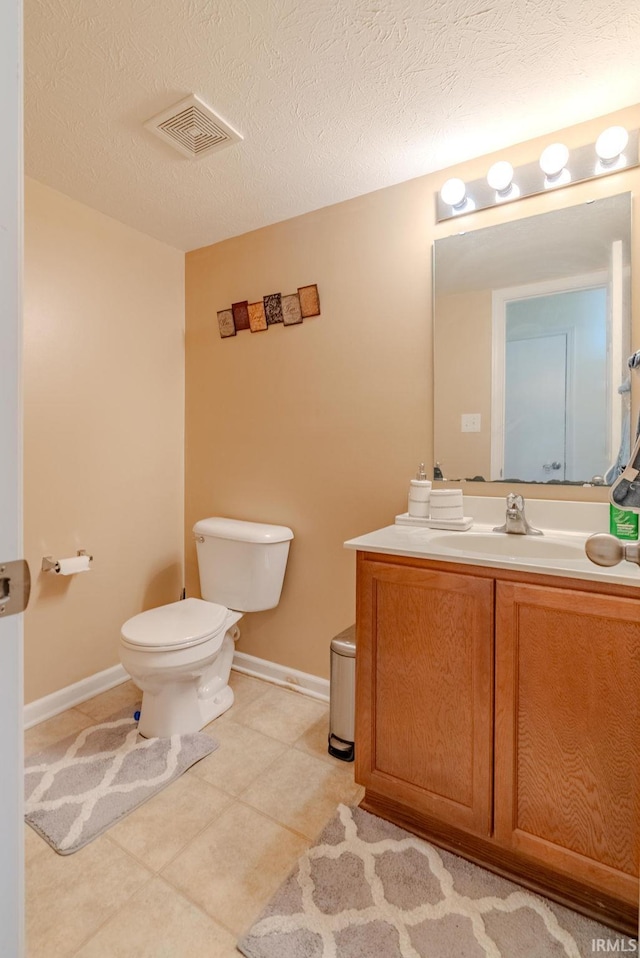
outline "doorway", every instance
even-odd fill
[[[564,482],[566,475],[567,449],[567,411],[569,335],[567,331],[554,334],[506,340],[505,370],[504,479],[515,477],[536,482],[545,482],[553,479]]]
[[[493,365],[491,475],[493,479],[535,482],[584,482],[605,473],[611,456],[611,441],[607,412],[612,380],[608,286],[599,275],[569,279],[552,285],[538,284],[525,288],[501,290],[493,295]]]

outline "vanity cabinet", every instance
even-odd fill
[[[388,562],[363,560],[359,565],[357,673],[358,699],[356,712],[358,721],[357,780],[368,788],[391,795],[421,812],[437,816],[441,821],[485,835],[490,834],[492,819],[492,744],[493,582],[469,576]]]
[[[495,841],[531,859],[583,879],[637,903],[639,863],[638,852],[640,817],[640,604],[639,600],[536,585],[498,582],[496,586],[496,620]]]
[[[640,827],[640,601],[630,588],[454,563],[358,552],[357,612],[356,779],[366,790],[363,807],[516,881],[632,934],[637,930]]]

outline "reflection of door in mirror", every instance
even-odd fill
[[[504,362],[504,412],[497,417],[492,454],[492,477],[539,482],[580,480],[605,473],[610,464],[607,436],[607,397],[610,386],[607,344],[607,285],[597,285],[599,276],[577,278],[564,284],[566,288],[544,294],[538,285],[535,294],[520,296],[503,290],[496,293],[494,323],[499,354],[494,360],[496,373],[494,387],[499,398],[500,360]]]
[[[627,359],[631,352],[630,288],[631,270],[631,193],[626,193],[435,240],[434,249],[434,459],[442,462],[448,478],[584,484],[601,475],[612,483],[630,450],[630,383]]]
[[[504,462],[500,478],[522,477],[521,480],[543,482],[552,479],[564,480],[566,467],[567,359],[567,333],[527,339],[507,339],[506,348],[505,367]],[[544,382],[540,387],[540,372],[542,368]]]

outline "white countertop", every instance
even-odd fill
[[[593,532],[608,532],[608,505],[599,503],[568,503],[555,501],[529,500],[525,509],[529,522],[545,532],[545,538],[535,537],[538,541],[532,548],[552,551],[555,543],[565,555],[560,558],[522,556],[517,554],[519,548],[526,548],[531,544],[517,542],[528,537],[493,533],[493,528],[504,521],[504,500],[485,497],[465,497],[465,515],[477,517],[469,531],[447,532],[419,526],[390,525],[344,542],[345,548],[362,551],[513,570],[640,587],[640,567],[626,561],[609,568],[593,565],[584,552],[584,542]],[[483,553],[474,542],[474,537],[479,535],[500,536],[500,546],[504,554]],[[514,554],[509,554],[512,543]],[[574,556],[565,557],[573,551]]]

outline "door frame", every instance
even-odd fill
[[[21,391],[23,165],[22,132],[22,0],[12,0],[9,4],[0,4],[0,85],[3,95],[3,147],[0,153],[0,392],[0,408],[2,412],[2,455],[0,459],[0,494],[3,500],[0,515],[0,561],[11,561],[22,557],[22,470]],[[24,833],[23,810],[23,678],[22,613],[8,617],[0,615],[0,754],[3,782],[0,792],[0,954],[5,958],[20,958],[24,953]]]

